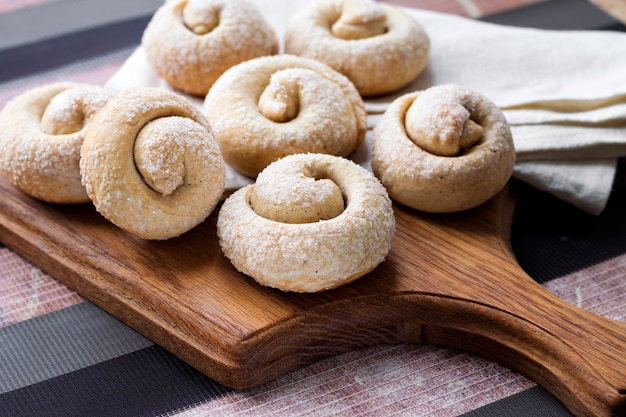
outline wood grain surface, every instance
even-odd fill
[[[511,251],[509,235],[516,201],[514,184],[481,207],[458,214],[431,215],[395,206],[398,229],[388,259],[368,275],[342,288],[318,294],[293,294],[265,288],[235,270],[221,253],[215,233],[216,211],[206,222],[179,238],[161,242],[140,240],[122,231],[101,217],[91,205],[57,206],[33,200],[0,177],[0,241],[105,310],[219,382],[234,389],[249,389],[317,360],[364,346],[406,342],[446,346],[477,354],[521,372],[550,391],[577,416],[611,416],[626,412],[626,325],[581,310],[552,295],[523,272]]]

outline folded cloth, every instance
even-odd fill
[[[556,31],[501,26],[460,17],[407,9],[423,26],[431,38],[432,52],[427,72],[406,89],[417,90],[444,83],[457,83],[472,88],[489,98],[502,108],[511,125],[518,159],[514,172],[515,177],[593,214],[598,214],[604,209],[612,188],[618,157],[626,155],[626,70],[626,34],[602,31]],[[376,103],[384,104],[386,97]]]
[[[518,161],[515,166],[514,175],[519,179],[542,191],[548,192],[560,199],[573,204],[581,210],[594,214],[599,214],[605,206],[613,184],[617,167],[617,159],[613,158],[598,159],[556,160]]]
[[[477,21],[463,17],[410,8],[405,8],[425,29],[431,41],[431,53],[426,70],[412,83],[397,93],[366,100],[370,126],[375,125],[377,119],[394,99],[405,93],[424,89],[434,85],[453,83],[471,88],[487,97],[502,108],[511,124],[518,158],[513,175],[537,188],[551,193],[585,211],[596,214],[603,210],[610,194],[618,158],[626,154],[626,34],[600,31],[557,31],[511,27]],[[140,46],[106,85],[110,88],[120,90],[135,86],[168,86],[153,73]],[[280,37],[283,33],[289,16],[305,4],[308,0],[253,0]],[[230,170],[228,186],[233,189],[251,181]],[[368,166],[369,140],[355,154],[358,163]],[[203,99],[188,97],[201,108]]]

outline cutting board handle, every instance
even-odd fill
[[[435,249],[424,255],[430,264],[423,269],[424,277],[416,277],[415,282],[423,281],[429,283],[420,291],[405,294],[408,327],[405,331],[408,340],[451,347],[480,355],[518,371],[544,387],[559,399],[577,416],[609,416],[626,415],[626,324],[588,312],[561,299],[533,280],[519,265],[511,247],[510,232],[517,195],[508,190],[488,204],[468,215],[468,220],[451,223],[448,217],[411,213],[409,232],[417,247],[426,247],[420,240],[426,235]],[[404,209],[399,208],[397,215],[404,222]]]
[[[540,300],[537,309],[546,308],[548,314],[535,316],[535,307],[528,309],[525,304],[516,306],[511,304],[508,311],[481,303],[467,300],[420,294],[404,295],[408,311],[412,311],[417,320],[407,319],[405,333],[407,339],[421,344],[431,344],[450,347],[482,356],[518,371],[544,387],[567,406],[569,410],[577,416],[592,416],[597,417],[626,415],[626,332],[626,325],[585,312],[556,298],[552,298],[541,290],[526,299],[530,303]]]

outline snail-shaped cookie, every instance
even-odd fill
[[[319,0],[304,7],[290,18],[285,34],[285,52],[320,60],[345,75],[352,81],[363,96],[379,95],[395,91],[405,86],[417,77],[426,66],[430,49],[429,38],[418,22],[402,10],[393,6],[371,0]]]
[[[99,86],[75,83],[53,83],[29,90],[7,103],[0,113],[0,170],[10,181],[27,194],[41,200],[54,203],[67,204],[88,202],[89,198],[81,182],[79,163],[81,146],[88,127],[94,116],[104,105],[109,98],[109,94]]]
[[[168,0],[155,13],[144,31],[142,42],[148,62],[156,73],[176,89],[193,95],[204,96],[215,81],[224,71],[236,64],[259,56],[276,54],[278,50],[278,41],[275,33],[255,6],[246,0]]]
[[[217,227],[219,241],[224,254],[239,271],[253,278],[262,285],[293,292],[319,292],[347,284],[374,269],[388,255],[395,230],[395,220],[391,202],[385,189],[371,173],[348,159],[324,154],[297,154],[285,157],[273,163],[260,173],[255,184],[244,187],[227,198],[219,212]]]
[[[214,85],[205,100],[205,113],[212,127],[226,162],[241,173],[253,178],[270,163],[287,155],[310,152],[344,156],[350,155],[363,140],[367,129],[367,116],[363,101],[351,82],[345,77],[324,64],[314,60],[290,55],[278,55],[258,58],[242,63],[228,70]]]
[[[225,165],[206,119],[191,103],[182,97],[165,89],[149,88],[138,88],[125,91],[112,99],[98,114],[89,129],[81,150],[80,170],[86,190],[97,210],[106,218],[119,227],[141,238],[163,240],[178,236],[202,222],[213,210],[223,194],[225,179]]]
[[[404,95],[392,102],[374,130],[372,140],[372,170],[385,186],[393,199],[405,205],[427,212],[451,212],[460,211],[480,205],[501,191],[511,176],[515,161],[515,150],[509,125],[499,108],[485,97],[470,89],[454,85],[443,85]]]

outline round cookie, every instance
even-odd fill
[[[427,64],[430,48],[430,40],[418,22],[401,9],[384,3],[379,3],[373,0],[318,0],[305,6],[290,18],[285,34],[285,53],[313,58],[325,63],[348,77],[355,85],[360,94],[364,96],[380,95],[396,91],[413,81],[423,70]]]
[[[454,85],[442,85],[401,96],[392,103],[374,129],[372,140],[372,170],[385,186],[393,199],[405,205],[425,212],[453,212],[465,210],[480,205],[502,190],[511,176],[515,162],[515,151],[510,129],[505,117],[497,106],[485,97],[465,87]]]
[[[135,88],[122,93],[110,100],[98,114],[89,129],[81,150],[80,170],[86,190],[97,210],[107,219],[122,229],[144,239],[163,240],[178,236],[204,221],[217,205],[224,191],[225,179],[225,164],[207,121],[201,113],[186,99],[165,89],[149,88]]]
[[[273,163],[260,173],[256,182],[237,191],[227,198],[219,212],[217,229],[220,245],[225,255],[239,271],[251,277],[261,284],[285,291],[302,292],[320,292],[346,284],[368,273],[384,260],[390,249],[395,229],[395,219],[391,201],[385,189],[371,173],[348,159],[324,154],[297,154],[285,157]]]
[[[226,162],[239,172],[253,178],[270,163],[284,156],[299,153],[322,153],[340,156],[348,156],[362,143],[367,129],[367,116],[363,100],[349,80],[323,63],[311,59],[290,55],[278,55],[258,58],[237,65],[226,72],[215,84],[205,99],[204,112],[212,127]]]
[[[0,171],[15,185],[30,196],[51,203],[69,204],[89,202],[89,198],[81,182],[79,165],[80,151],[87,129],[96,114],[104,105],[111,96],[99,86],[86,84],[65,82],[48,84],[28,90],[7,103],[0,113]]]
[[[279,47],[278,40],[273,30],[262,15],[253,4],[246,0],[167,0],[153,15],[142,36],[142,44],[149,64],[157,74],[176,89],[193,95],[204,96],[215,81],[227,69],[239,63],[260,56],[277,54]]]

